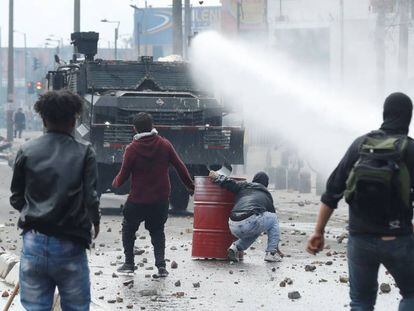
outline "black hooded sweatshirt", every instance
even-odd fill
[[[354,165],[359,158],[359,153],[360,147],[366,137],[367,134],[358,138],[353,142],[340,162],[328,179],[325,193],[321,196],[321,201],[328,206],[333,209],[337,208],[338,202],[342,199],[346,186],[346,181]],[[412,103],[409,97],[401,93],[392,93],[385,101],[383,115],[383,123],[379,129],[390,135],[408,135],[409,127],[411,121],[412,111]],[[413,234],[412,224],[413,212],[411,207],[409,211],[407,217],[401,225],[400,228],[392,229],[387,226],[381,227],[365,221],[360,218],[352,205],[349,208],[349,230],[350,234],[365,234],[377,236],[395,236]],[[409,137],[405,158],[405,163],[407,164],[411,177],[411,188],[414,189],[414,141]]]

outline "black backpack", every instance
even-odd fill
[[[411,206],[411,182],[410,173],[405,162],[405,153],[408,141],[407,135],[388,135],[380,130],[369,133],[361,144],[359,152],[359,158],[352,169],[346,183],[346,188],[344,195],[346,201],[363,220],[383,226],[387,226],[391,229],[398,229],[404,221],[408,211]]]

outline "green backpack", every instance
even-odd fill
[[[408,139],[406,135],[388,135],[382,131],[374,131],[368,134],[360,147],[359,154],[359,158],[352,169],[346,183],[346,189],[344,193],[345,199],[357,215],[364,220],[379,225],[388,226],[392,229],[399,228],[411,205],[410,192],[411,194],[411,180],[409,171],[405,162],[405,155]]]

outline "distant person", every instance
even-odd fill
[[[141,112],[134,118],[133,123],[136,134],[131,142],[126,148],[121,169],[111,185],[115,188],[121,187],[131,177],[131,189],[123,210],[122,238],[125,257],[125,263],[116,271],[126,273],[134,273],[134,245],[137,232],[141,222],[145,222],[145,228],[150,232],[151,242],[154,248],[155,264],[158,269],[158,277],[164,277],[168,275],[165,259],[165,239],[164,226],[168,218],[169,198],[171,189],[168,171],[170,164],[174,167],[190,193],[194,191],[194,184],[186,167],[168,140],[160,136],[154,127],[151,115]]]
[[[23,130],[26,128],[26,119],[25,115],[22,110],[22,108],[18,108],[18,109],[14,116],[14,138],[21,138]]]
[[[209,175],[213,182],[230,191],[236,194],[235,205],[231,212],[229,223],[229,227],[232,234],[239,239],[233,243],[228,250],[228,259],[231,261],[238,261],[238,253],[247,250],[256,240],[261,234],[265,232],[268,238],[267,246],[264,260],[268,262],[279,262],[283,256],[279,249],[279,245],[280,233],[278,220],[274,206],[272,196],[267,188],[269,182],[269,178],[267,174],[263,172],[258,172],[254,177],[252,182],[236,181],[232,179],[211,170]]]
[[[343,195],[349,205],[349,222],[348,259],[351,306],[351,311],[374,310],[378,288],[378,271],[381,263],[393,277],[403,297],[399,306],[399,311],[414,311],[414,250],[412,193],[414,182],[414,141],[408,135],[413,109],[411,100],[407,95],[400,93],[393,93],[385,99],[383,114],[383,122],[380,128],[356,139],[352,144],[328,180],[326,190],[321,199],[322,203],[320,209],[315,230],[308,242],[307,251],[314,255],[323,250],[325,226]]]
[[[97,167],[94,152],[91,145],[77,140],[71,134],[74,128],[76,117],[82,112],[82,100],[79,96],[67,91],[47,92],[39,98],[34,107],[41,117],[46,129],[45,134],[22,145],[16,156],[11,186],[10,204],[21,214],[17,225],[23,230],[23,243],[19,275],[21,303],[26,310],[51,310],[56,286],[60,294],[62,310],[88,310],[91,300],[89,271],[86,250],[91,243],[91,231],[93,223],[95,239],[98,235],[100,221],[99,202],[96,190],[97,178]]]

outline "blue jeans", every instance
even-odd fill
[[[399,289],[402,296],[399,306],[399,311],[408,311],[414,310],[414,235],[403,236],[387,241],[377,237],[360,236],[350,235],[348,243],[348,258],[351,306],[351,311],[369,311],[374,310],[378,287],[377,277],[380,264],[383,264],[393,277]]]
[[[58,239],[53,237],[31,231],[23,235],[23,246],[20,264],[20,285],[21,303],[26,310],[35,311],[50,311],[53,304],[55,289],[57,286],[61,300],[61,306],[63,311],[80,311],[89,310],[90,300],[90,286],[89,271],[85,247],[70,241]]]
[[[234,243],[240,251],[248,249],[260,235],[264,232],[266,232],[268,237],[267,252],[272,252],[278,249],[279,239],[280,234],[279,231],[279,226],[277,217],[275,213],[265,212],[259,215],[253,215],[241,221],[235,221],[229,220],[229,224],[230,230],[234,236],[239,239]]]

